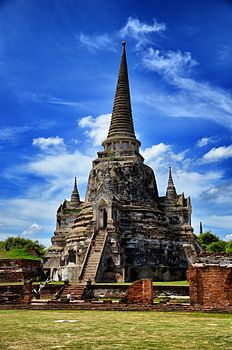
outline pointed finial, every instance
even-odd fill
[[[77,177],[75,177],[73,190],[72,193],[71,198],[70,205],[74,207],[77,206],[81,205],[80,204],[80,199],[77,186]]]
[[[126,43],[126,41],[123,41],[122,44],[122,45],[125,49]]]
[[[169,173],[168,184],[166,194],[167,197],[171,199],[175,199],[177,198],[177,194],[176,191],[172,177],[172,170],[170,165],[169,168]]]
[[[172,186],[174,186],[173,180],[172,177],[172,169],[170,165],[169,168],[169,175],[168,184]]]
[[[201,221],[200,224],[200,234],[203,234],[203,226]]]
[[[78,192],[77,187],[77,177],[75,177],[74,184],[73,192],[76,193]]]

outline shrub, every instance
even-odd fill
[[[232,253],[232,240],[228,242],[226,248],[226,253]]]
[[[45,253],[45,247],[36,240],[32,240],[24,238],[19,236],[15,237],[11,236],[12,237],[8,237],[5,241],[1,241],[0,244],[0,248],[8,252],[15,250],[25,251],[26,254],[36,257],[42,258]]]
[[[224,252],[226,251],[227,243],[225,241],[221,240],[218,241],[214,242],[213,242],[207,246],[206,251],[210,253],[220,252]]]
[[[198,238],[197,238],[200,245],[203,248],[214,242],[218,242],[219,241],[219,237],[215,235],[210,231],[206,231],[208,232],[205,232],[199,235]]]

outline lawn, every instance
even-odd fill
[[[41,260],[41,258],[34,256],[29,253],[24,249],[17,248],[13,248],[8,251],[1,249],[0,250],[0,259],[22,259],[37,260]]]
[[[161,286],[189,286],[189,282],[185,280],[186,281],[175,281],[157,282],[153,282],[153,285],[156,286],[156,285]],[[119,283],[94,283],[97,285],[111,286],[118,285],[128,285],[128,286],[132,284],[132,282],[121,282]],[[0,282],[0,285],[10,285],[19,284],[23,284],[23,282]],[[65,283],[62,281],[52,281],[49,283],[54,284],[62,285]]]
[[[66,349],[70,350],[75,349],[102,349],[106,350],[117,349],[142,349],[177,350],[186,349],[203,350],[207,349],[214,350],[219,349],[228,350],[232,348],[232,315],[221,314],[162,312],[151,312],[85,311],[47,311],[21,310],[17,311],[11,310],[0,311],[0,346],[1,350],[15,350]],[[60,320],[66,320],[66,322],[55,322]]]

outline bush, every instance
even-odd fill
[[[214,242],[218,242],[219,241],[219,237],[215,235],[210,231],[207,231],[207,232],[200,234],[197,238],[200,245],[204,250],[209,244],[210,244]]]
[[[226,252],[227,243],[225,241],[221,240],[215,242],[213,242],[207,246],[206,251],[210,253],[221,252]]]
[[[41,258],[44,256],[45,252],[45,247],[36,240],[25,239],[25,238],[19,236],[15,237],[11,236],[4,241],[0,241],[0,248],[8,252],[12,250],[16,250],[25,251],[26,254],[36,257]]]
[[[226,248],[226,253],[232,253],[232,240],[228,242]]]

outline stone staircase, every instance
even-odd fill
[[[61,301],[62,300],[66,300],[67,295],[69,292],[72,296],[72,300],[78,300],[82,299],[83,294],[84,292],[85,286],[81,284],[69,284],[65,285],[60,296]]]
[[[82,270],[80,275],[80,279],[82,283],[86,282],[86,281],[90,280],[93,282],[95,281],[97,272],[101,258],[104,248],[107,236],[107,231],[103,229],[101,229],[94,237],[94,241],[95,243],[93,247],[90,242],[90,246],[87,252],[86,258],[83,264]]]

